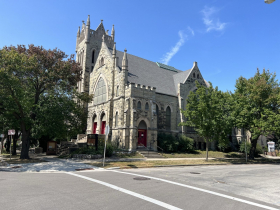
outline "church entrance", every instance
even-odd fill
[[[143,146],[143,144],[146,148],[147,144],[147,127],[145,121],[142,120],[139,124],[138,129],[138,146]]]
[[[106,120],[104,112],[101,116],[101,134],[105,134]]]

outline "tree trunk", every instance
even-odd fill
[[[4,142],[5,137],[6,136],[2,137],[1,142],[1,154],[3,154]]]
[[[251,141],[251,148],[249,154],[249,159],[254,160],[254,159],[256,148],[258,138],[254,139],[250,139]]]
[[[14,136],[13,137],[13,146],[12,155],[16,155],[16,145],[18,138],[18,130],[14,130],[16,131]]]
[[[208,142],[209,142],[207,138],[206,140],[206,161],[208,161]]]
[[[29,159],[29,152],[30,140],[29,138],[30,132],[25,130],[26,129],[22,129],[22,147],[21,152],[20,159]]]
[[[5,145],[6,152],[10,153],[8,152],[10,152],[10,148],[11,140],[9,135],[8,134],[6,141],[6,147]]]

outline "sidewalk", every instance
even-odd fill
[[[61,159],[54,155],[50,156],[43,154],[30,154],[30,157],[33,158],[40,159],[47,162],[34,163],[14,164],[8,164],[0,167],[0,171],[21,172],[63,172],[76,171],[76,169],[84,169],[91,168],[95,169],[99,168],[88,164],[91,163],[99,163],[103,161],[103,159],[82,159],[84,160],[78,159]],[[151,161],[167,161],[178,160],[176,161],[185,160],[205,160],[205,158],[148,158],[106,158],[105,161],[108,162],[128,162]],[[263,159],[265,158],[270,159],[280,159],[280,157],[266,156],[255,159]],[[208,158],[209,160],[222,159],[232,160],[237,159],[237,160],[240,158]],[[3,158],[0,155],[0,162]]]

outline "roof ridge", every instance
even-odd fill
[[[138,58],[151,62],[157,65],[158,67],[157,62],[146,59],[132,54],[128,53],[126,54],[131,55]],[[179,73],[184,72],[182,70],[176,69],[176,70],[180,71],[176,73]],[[116,50],[123,53],[125,53],[119,50]],[[160,68],[160,67],[159,66],[159,68]],[[173,66],[173,68],[174,68],[174,67]],[[175,71],[174,70],[174,72],[175,72]]]

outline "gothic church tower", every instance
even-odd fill
[[[101,48],[103,34],[104,36],[104,41],[109,49],[113,49],[115,35],[114,24],[112,28],[111,35],[107,34],[109,30],[105,31],[103,24],[103,19],[96,30],[90,29],[90,14],[88,17],[86,24],[82,20],[82,27],[78,29],[76,43],[76,61],[79,62],[82,67],[82,81],[78,82],[77,87],[79,92],[89,92],[90,74],[93,70],[98,56]]]

